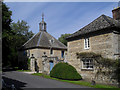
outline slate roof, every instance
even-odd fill
[[[38,47],[45,48],[52,48],[50,47],[57,49],[65,49],[66,51],[67,48],[64,44],[57,40],[55,38],[45,31],[40,31],[35,35],[22,46],[24,49],[34,48]],[[53,41],[51,44],[51,39]]]
[[[116,27],[120,28],[120,20],[116,20],[110,17],[105,15],[102,15],[96,19],[84,27],[82,28],[78,31],[67,37],[66,39],[74,38],[74,37],[85,34],[92,32],[93,32],[104,29],[110,27]]]

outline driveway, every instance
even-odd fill
[[[88,87],[77,85],[65,82],[58,81],[56,80],[48,79],[38,76],[31,75],[26,73],[15,71],[6,71],[8,72],[3,72],[3,76],[2,77],[6,84],[7,83],[8,85],[13,84],[14,84],[16,88],[23,88],[21,89],[28,88],[88,88]]]

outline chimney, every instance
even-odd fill
[[[119,0],[118,7],[113,10],[112,9],[113,18],[117,20],[120,20],[120,2]]]

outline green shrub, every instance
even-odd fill
[[[57,64],[53,67],[53,68],[50,73],[50,76],[56,78],[67,80],[78,80],[82,79],[81,75],[77,72],[75,68],[67,63],[59,63]]]

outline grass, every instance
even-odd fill
[[[71,83],[80,85],[85,86],[96,88],[100,88],[111,89],[109,88],[113,89],[111,88],[115,89],[118,89],[117,87],[108,85],[104,85],[100,84],[93,85],[92,86],[90,82],[81,81],[77,81],[63,80],[59,79],[50,77],[51,76],[40,73],[35,73],[31,75],[33,75],[41,76],[42,77],[52,79],[61,81]],[[119,90],[120,90],[120,89],[119,89]]]
[[[18,67],[14,67],[14,69],[18,69]]]
[[[18,70],[16,71],[25,72],[30,72],[30,70]]]

